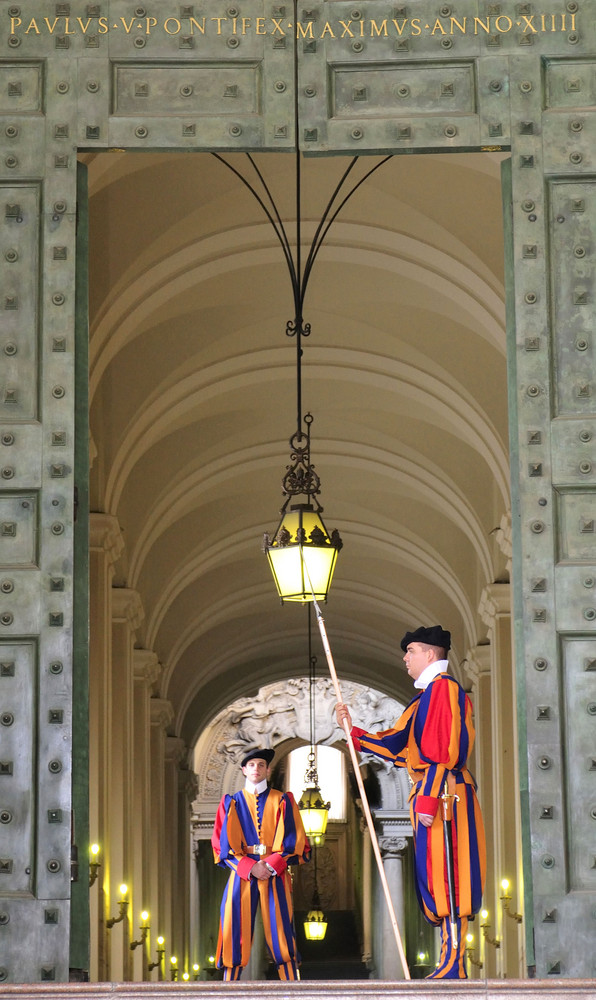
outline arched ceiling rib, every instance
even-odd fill
[[[173,701],[175,733],[191,741],[216,708],[263,683],[300,674],[306,634],[303,608],[279,608],[259,542],[262,531],[276,525],[280,482],[295,421],[294,344],[283,336],[292,308],[288,276],[275,237],[238,181],[209,156],[90,155],[91,301],[91,430],[96,451],[92,479],[93,507],[116,515],[124,533],[126,552],[115,567],[115,584],[137,588],[146,614],[136,642],[155,650],[163,667],[159,696]],[[345,207],[316,263],[305,307],[314,332],[304,344],[304,409],[313,409],[313,460],[321,477],[326,522],[345,536],[326,617],[339,671],[407,701],[411,683],[402,665],[399,638],[408,627],[437,620],[452,630],[456,665],[485,634],[477,609],[484,586],[504,576],[506,562],[495,531],[509,507],[504,310],[500,193],[497,156],[395,157]],[[307,236],[343,168],[334,158],[304,162]],[[292,233],[293,178],[287,157],[267,153],[259,158]]]

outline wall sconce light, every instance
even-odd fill
[[[466,942],[466,956],[473,966],[480,970],[483,968],[483,961],[476,959],[474,952],[474,936],[472,933],[468,933],[465,938]]]
[[[119,910],[119,916],[109,918],[106,922],[106,928],[110,929],[113,925],[122,921],[127,913],[129,902],[126,898],[128,891],[127,885],[123,883],[119,888],[121,898],[118,902]]]
[[[510,885],[509,880],[503,879],[501,882],[501,887],[503,891],[500,899],[503,904],[503,908],[505,913],[519,924],[523,921],[523,916],[520,914],[511,910],[509,904],[512,898],[509,892]]]
[[[98,869],[102,866],[98,859],[100,852],[100,845],[96,843],[90,845],[89,851],[90,855],[89,868],[89,888],[94,884],[98,877]]]
[[[192,967],[193,973],[193,978],[196,982],[199,979],[200,967],[198,963],[194,963]]]
[[[187,981],[189,981],[190,977],[189,973],[186,970],[182,975],[182,980],[186,982]]]
[[[148,911],[144,910],[140,913],[141,923],[139,928],[141,935],[140,939],[130,942],[130,949],[134,950],[145,942],[150,928],[148,923],[149,919],[149,915]]]
[[[170,969],[171,981],[178,981],[177,957],[172,955],[170,958]]]
[[[492,925],[488,921],[489,914],[487,909],[482,909],[480,914],[482,921],[480,925],[484,938],[488,944],[493,946],[496,949],[500,948],[501,943],[498,938],[493,938],[488,935],[488,931]]]
[[[210,936],[207,951],[205,957],[205,967],[208,974],[212,977],[217,971],[216,964],[216,957],[214,940],[212,936]]]
[[[156,960],[153,962],[148,963],[148,971],[151,971],[155,968],[160,967],[163,961],[165,953],[165,938],[160,935],[157,939]]]

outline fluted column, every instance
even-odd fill
[[[111,980],[128,981],[132,978],[132,953],[130,949],[131,929],[137,922],[137,915],[142,906],[133,878],[133,816],[134,680],[133,656],[135,632],[144,617],[139,594],[127,588],[113,588],[112,593],[112,739],[113,743],[112,766],[112,790],[110,806],[110,834],[111,892],[110,908],[114,911],[118,894],[118,886],[122,881],[129,886],[129,906],[126,918],[110,930]]]
[[[495,816],[497,809],[497,791],[494,785],[492,695],[491,691],[493,650],[489,643],[476,647],[467,654],[466,673],[471,685],[470,695],[473,703],[476,740],[473,758],[468,763],[478,782],[478,792],[487,838],[487,856],[490,862],[493,853]],[[481,970],[471,965],[470,978],[487,977],[494,978],[499,972],[495,950],[487,945],[486,940],[480,928],[481,919],[477,918],[469,931],[474,934],[473,954],[483,963]],[[494,881],[490,870],[482,904],[489,910],[491,922],[498,917],[495,907]],[[495,934],[493,923],[490,937]]]
[[[198,779],[194,771],[182,766],[178,772],[178,862],[176,897],[180,905],[176,910],[177,922],[175,934],[178,939],[184,942],[183,956],[186,969],[190,974],[192,965],[191,926],[197,921],[191,921],[191,873],[195,868],[192,853],[192,833],[191,828],[192,804],[198,794]],[[187,755],[183,758],[185,765]]]
[[[135,908],[132,914],[132,930],[135,940],[142,940],[139,930],[139,912],[143,909],[149,910],[151,927],[157,914],[152,913],[151,902],[153,896],[151,883],[153,874],[151,866],[150,847],[153,830],[151,807],[151,715],[150,706],[152,689],[159,677],[161,670],[156,653],[145,649],[134,649],[133,654],[134,688],[134,754],[132,782],[133,788],[132,804],[134,817],[132,827],[132,880]],[[150,939],[148,934],[144,943],[133,950],[133,980],[138,981],[148,979],[148,970]]]
[[[166,842],[169,848],[163,862],[163,875],[165,894],[165,909],[168,922],[168,931],[171,944],[170,955],[175,953],[178,958],[178,966],[182,970],[186,943],[184,935],[184,922],[185,892],[180,893],[180,872],[183,867],[183,860],[180,856],[179,776],[180,764],[186,759],[187,753],[186,745],[182,739],[168,735],[165,744],[165,824]]]
[[[499,899],[501,878],[506,877],[511,881],[514,895],[512,906],[517,911],[522,898],[521,831],[517,734],[517,701],[515,675],[512,659],[510,588],[508,584],[494,584],[485,588],[481,600],[479,611],[488,629],[491,647],[492,766],[493,776],[493,794],[496,805],[493,814],[493,849],[489,856],[489,869],[488,880],[491,884],[487,899],[494,899],[491,915],[493,927],[497,929],[501,944],[496,956],[498,974],[511,978],[522,976],[525,968],[524,941],[520,925],[505,916]]]
[[[383,861],[385,873],[403,945],[405,950],[404,908],[403,859],[407,846],[406,837],[383,834],[379,838],[379,846]],[[384,895],[379,885],[378,901],[377,905],[382,913],[380,959],[380,978],[384,980],[400,980],[405,978],[397,947],[391,919]]]
[[[153,828],[150,849],[150,863],[152,872],[150,910],[152,914],[151,937],[151,961],[156,961],[156,939],[160,934],[166,938],[165,947],[168,955],[173,953],[169,919],[166,910],[166,894],[168,878],[164,865],[164,859],[167,853],[166,824],[165,765],[167,730],[175,717],[171,703],[164,699],[153,697],[150,702],[151,742],[151,753],[150,808]],[[165,972],[165,962],[159,967],[152,971],[149,979],[162,980]]]
[[[90,634],[89,659],[89,805],[90,841],[99,843],[101,849],[99,875],[95,884],[90,890],[90,977],[92,981],[105,981],[110,978],[105,923],[106,893],[110,880],[110,827],[109,823],[112,765],[112,718],[111,714],[112,692],[112,582],[115,564],[123,550],[124,544],[117,518],[100,513],[90,513]],[[86,876],[86,868],[81,863],[81,878]]]

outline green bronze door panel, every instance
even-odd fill
[[[0,981],[66,981],[69,968],[74,549],[75,334],[77,149],[290,150],[294,148],[294,37],[297,33],[299,145],[306,153],[398,153],[512,148],[510,327],[514,535],[517,662],[525,702],[522,780],[526,818],[527,937],[538,975],[594,976],[596,765],[593,739],[596,697],[596,572],[594,284],[596,233],[596,29],[592,10],[571,2],[542,11],[527,3],[444,3],[328,2],[296,5],[251,0],[247,8],[186,6],[164,0],[147,9],[128,0],[38,2],[29,8],[10,6],[0,15],[0,189],[0,319],[0,689],[4,722],[0,772],[0,921],[3,944]]]
[[[64,84],[72,70],[63,58],[45,61],[39,47],[27,59],[17,45],[18,59],[0,62],[0,116],[3,138],[0,183],[0,258],[2,262],[0,402],[0,471],[0,689],[2,716],[2,762],[0,770],[0,812],[2,839],[0,870],[0,907],[3,942],[0,979],[14,982],[68,980],[71,831],[71,705],[73,462],[73,349],[76,159],[68,139],[69,107],[63,103]],[[49,119],[46,112],[60,99],[60,110]],[[70,98],[70,115],[77,111],[75,90]],[[2,27],[6,53],[6,19],[3,15]]]
[[[518,665],[525,673],[528,803],[526,834],[531,851],[530,871],[525,873],[533,903],[536,975],[593,976],[596,887],[594,860],[596,781],[594,718],[596,691],[591,664],[596,654],[596,548],[593,523],[596,516],[595,464],[594,253],[596,233],[594,111],[579,110],[572,102],[592,100],[594,65],[589,70],[586,59],[544,59],[537,55],[511,59],[513,286],[509,291],[515,302],[515,328],[510,344],[517,376],[515,391],[518,421],[511,449],[519,450],[517,507],[519,540],[514,557]]]

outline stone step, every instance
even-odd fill
[[[31,984],[3,984],[0,990],[1,1000],[179,1000],[262,1000],[369,1000],[457,1000],[550,1000],[596,1000],[596,980],[533,980],[495,980],[382,982],[378,981],[329,981],[286,983],[271,981],[238,982],[225,984],[221,982],[163,983]]]

